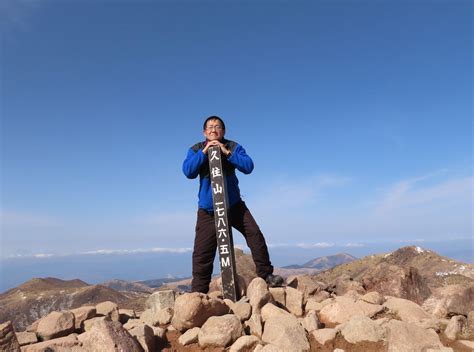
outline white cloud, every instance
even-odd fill
[[[336,245],[333,243],[323,242],[320,242],[316,243],[300,243],[296,245],[296,247],[303,248],[326,248],[333,247]]]
[[[365,247],[365,244],[359,243],[347,243],[343,246],[345,247],[356,248],[361,247]]]

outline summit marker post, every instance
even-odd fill
[[[238,298],[236,280],[237,276],[235,260],[234,247],[232,233],[230,224],[228,220],[227,195],[223,169],[222,164],[222,157],[220,147],[214,146],[209,148],[208,153],[209,165],[212,193],[215,225],[216,231],[217,249],[219,253],[219,261],[221,270],[223,298],[236,302]]]

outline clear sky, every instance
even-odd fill
[[[242,144],[256,164],[251,175],[239,174],[242,194],[271,246],[306,247],[357,246],[384,241],[405,243],[473,237],[472,19],[472,1],[46,1],[4,0],[0,2],[1,45],[1,221],[2,256],[58,255],[102,251],[187,251],[193,244],[198,181],[186,179],[180,168],[189,147],[202,139],[202,121],[215,113],[226,121],[226,137]],[[244,243],[241,235],[234,234],[236,244]]]

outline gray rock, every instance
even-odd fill
[[[271,294],[274,301],[282,306],[285,306],[286,304],[286,295],[285,288],[281,287],[270,287],[269,290]]]
[[[411,301],[405,299],[393,297],[387,297],[386,302],[382,305],[387,308],[388,308],[390,312],[397,315],[402,321],[415,323],[420,321],[423,319],[432,318],[429,314],[423,310],[421,306]]]
[[[211,346],[226,347],[234,342],[237,338],[241,336],[243,332],[239,317],[232,314],[227,314],[222,316],[213,316],[208,319],[201,328],[198,335],[199,346],[204,348]]]
[[[175,299],[175,292],[172,290],[165,290],[163,291],[159,291],[155,292],[147,299],[146,304],[146,308],[151,309],[153,312],[169,308],[170,309],[174,309]]]
[[[335,298],[335,301],[326,305],[320,310],[319,315],[320,321],[326,324],[332,325],[336,325],[347,322],[353,317],[359,315],[363,315],[369,317],[371,317],[383,310],[383,306],[379,305],[370,304],[363,301],[355,301],[348,297],[341,296]]]
[[[102,317],[97,317],[83,321],[83,328],[86,332],[90,330],[94,324],[100,321],[105,321],[105,320],[109,321],[111,320],[110,317],[104,316],[100,316]]]
[[[285,318],[289,317],[295,319],[293,320],[297,321],[295,316],[294,316],[290,313],[278,307],[271,303],[267,303],[261,310],[261,316],[263,321],[266,322],[268,319],[273,318]]]

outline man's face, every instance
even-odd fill
[[[216,140],[221,140],[224,136],[226,131],[222,129],[222,126],[219,120],[209,120],[206,125],[206,127],[204,131],[203,132],[207,140],[211,141]]]

